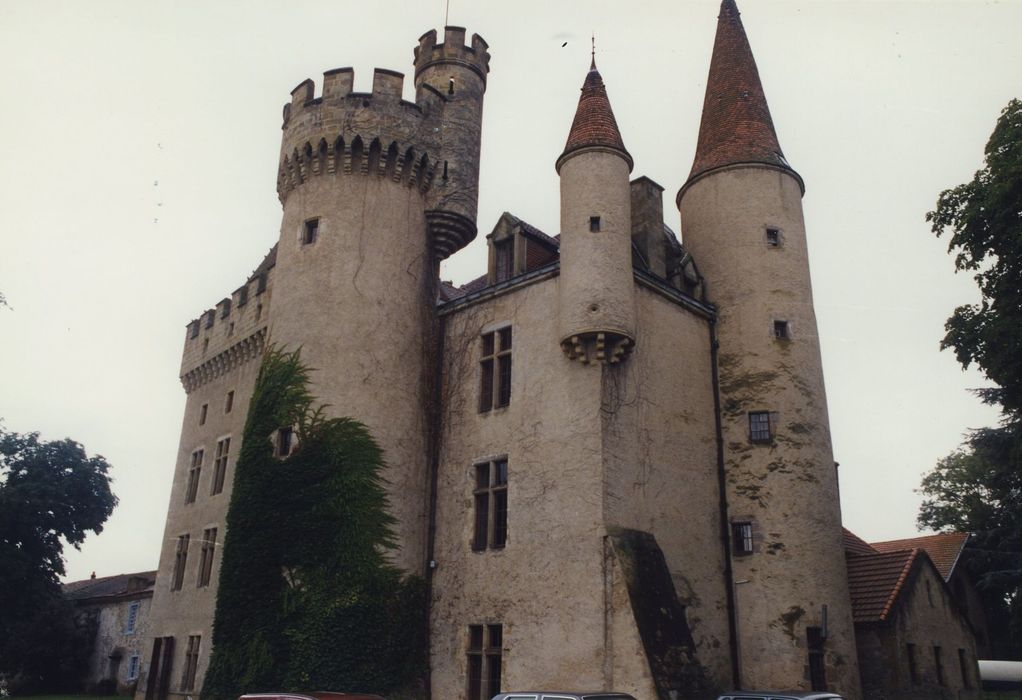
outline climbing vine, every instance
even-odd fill
[[[309,391],[309,370],[298,354],[269,349],[264,357],[248,413],[227,519],[228,534],[223,554],[213,630],[213,653],[201,696],[208,700],[232,699],[245,692],[323,689],[398,694],[415,693],[425,669],[425,586],[420,577],[407,576],[388,562],[386,552],[396,546],[382,476],[382,452],[364,425],[349,418],[327,418]],[[292,426],[297,444],[286,458],[275,456],[274,435],[283,426]]]

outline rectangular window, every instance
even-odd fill
[[[214,465],[214,470],[210,495],[217,495],[223,491],[231,441],[229,436],[218,441],[216,449]]]
[[[766,239],[767,245],[774,247],[778,247],[780,244],[780,231],[775,228],[766,228]]]
[[[508,466],[506,458],[496,460],[475,465],[475,487],[474,492],[475,514],[475,527],[472,547],[474,551],[504,548],[507,540],[507,517],[508,505],[507,496]]]
[[[315,242],[318,234],[318,229],[319,219],[309,219],[304,224],[302,239],[302,245],[308,245]]]
[[[827,690],[826,683],[824,651],[824,640],[821,626],[808,626],[806,630],[811,689],[821,691]]]
[[[217,528],[209,528],[204,530],[201,551],[197,586],[201,588],[209,585],[210,581],[217,537]]]
[[[770,418],[770,413],[765,411],[748,412],[749,426],[749,440],[756,443],[763,443],[770,442],[772,438],[772,432]]]
[[[789,323],[784,320],[774,320],[773,325],[773,334],[775,338],[785,340],[790,338],[789,331]]]
[[[487,700],[500,692],[500,686],[502,667],[502,625],[498,624],[469,625],[467,696],[469,700]]]
[[[198,449],[192,453],[190,462],[187,485],[186,488],[185,503],[194,503],[196,499],[199,481],[203,463],[204,453],[204,449]]]
[[[181,692],[193,691],[195,682],[201,636],[197,635],[193,635],[188,637],[188,643],[185,656],[185,665],[181,683]]]
[[[598,216],[591,216],[589,220],[589,228],[590,232],[599,232],[601,229],[601,218]]]
[[[190,535],[186,534],[178,537],[177,547],[176,549],[173,578],[171,590],[180,590],[182,587],[187,562],[187,558],[190,538]]]
[[[199,425],[201,426],[205,424],[207,418],[208,408],[208,403],[203,403],[200,408],[199,419]]]
[[[961,674],[963,688],[972,688],[971,677],[969,671],[969,665],[966,650],[960,648],[958,651],[958,656]]]
[[[279,428],[277,432],[276,456],[281,457],[286,457],[291,454],[293,445],[293,429],[290,427]]]
[[[938,684],[943,687],[946,683],[944,672],[942,656],[942,648],[939,646],[934,646],[933,648],[935,667],[936,676]]]
[[[480,411],[484,412],[496,408],[506,407],[510,404],[512,362],[511,357],[512,341],[511,326],[482,335]]]
[[[753,553],[754,540],[753,539],[753,526],[751,522],[732,522],[731,526],[732,530],[732,550],[734,555],[747,555]]]
[[[137,618],[140,606],[140,602],[132,602],[129,607],[127,619],[124,632],[126,634],[133,634],[135,630],[137,622]]]
[[[513,247],[514,241],[512,237],[494,244],[495,281],[500,282],[509,279],[513,276]]]
[[[138,654],[130,656],[128,671],[127,680],[132,681],[137,679],[139,674],[139,662],[140,658]]]
[[[227,392],[225,400],[224,414],[230,414],[233,408],[234,396],[235,392],[232,390]]]
[[[916,655],[916,645],[912,643],[906,643],[906,656],[910,679],[912,685],[919,685],[919,677],[917,660]]]

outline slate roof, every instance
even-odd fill
[[[879,552],[888,552],[916,548],[925,551],[945,581],[949,579],[964,547],[969,537],[969,533],[942,533],[932,535],[913,538],[870,543],[872,547]]]
[[[849,588],[852,602],[853,621],[857,623],[886,621],[912,569],[921,553],[920,549],[910,549],[889,552],[863,555],[848,554],[847,559]]]
[[[631,170],[633,162],[623,143],[609,100],[602,77],[596,67],[594,59],[581,89],[581,94],[576,112],[564,150],[557,162],[558,171],[565,157],[574,151],[588,147],[601,146],[619,151],[626,159]]]
[[[759,163],[776,166],[791,171],[801,181],[785,160],[779,144],[755,61],[735,0],[722,0],[707,83],[696,153],[688,183],[702,174],[721,167],[742,163]]]
[[[82,600],[98,598],[111,598],[123,596],[135,596],[143,592],[147,592],[151,594],[156,580],[156,571],[141,572],[88,579],[65,583],[61,586],[65,597],[70,600]]]

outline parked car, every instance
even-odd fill
[[[754,691],[736,690],[720,695],[717,700],[844,700],[841,696],[833,693],[821,691]]]
[[[257,693],[242,695],[238,700],[387,700],[380,696],[372,694],[325,691],[315,691],[304,693]]]
[[[502,693],[495,696],[490,700],[636,700],[632,695],[613,691],[602,691],[581,693],[558,691],[519,691],[515,692]]]

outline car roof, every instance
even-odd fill
[[[732,698],[736,700],[743,700],[747,698],[753,700],[843,700],[842,696],[830,692],[820,691],[762,691],[738,690],[722,694],[719,698]]]
[[[576,691],[537,690],[521,690],[501,693],[500,695],[494,696],[494,700],[521,695],[531,695],[539,697],[546,696],[558,696],[582,700],[598,700],[602,698],[607,698],[611,699],[624,698],[635,700],[634,697],[625,692],[607,691],[580,692]]]

